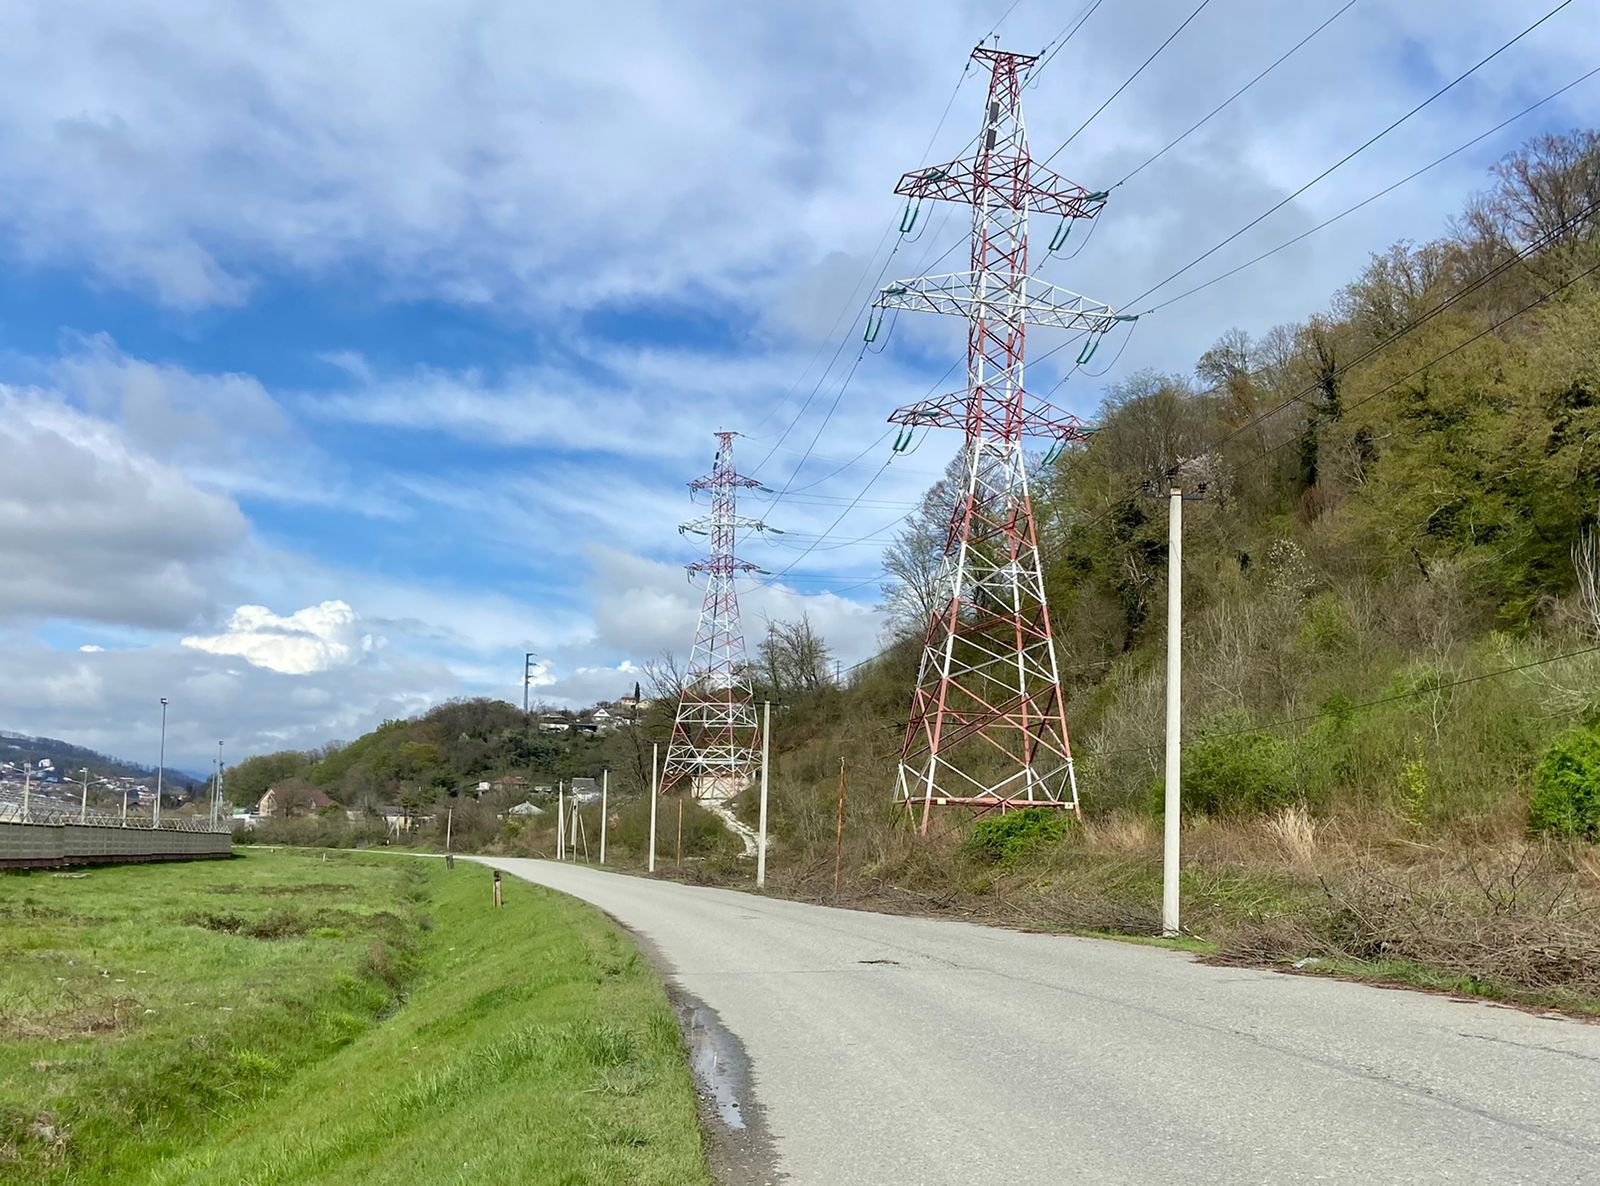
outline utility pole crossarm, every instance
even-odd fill
[[[1119,315],[1108,305],[1031,276],[1021,278],[1014,284],[991,273],[969,271],[904,280],[883,288],[873,302],[874,308],[933,312],[972,319],[989,318],[1012,324],[1021,323],[1091,333],[1106,333],[1119,321],[1133,319]]]
[[[965,159],[904,174],[894,192],[910,199],[944,200],[975,206],[975,196],[989,194],[1009,209],[1070,218],[1093,219],[1105,206],[1107,193],[1093,192],[1062,177],[1045,166],[1020,160],[1013,154],[995,153],[974,159]]]
[[[996,437],[1005,437],[1010,431],[1021,437],[1047,438],[1061,444],[1087,441],[1095,430],[1075,417],[1038,398],[1024,394],[1019,411],[1012,417],[1005,408],[986,404],[977,409],[979,427]],[[967,428],[973,414],[969,392],[964,390],[935,397],[898,409],[888,419],[892,423],[914,427]]]

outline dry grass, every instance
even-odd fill
[[[1276,842],[1285,861],[1295,869],[1308,869],[1314,865],[1317,853],[1318,829],[1303,804],[1284,809],[1264,822],[1265,830]]]

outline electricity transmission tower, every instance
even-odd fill
[[[707,581],[692,650],[680,695],[661,780],[662,794],[686,779],[693,797],[720,802],[735,796],[751,782],[759,762],[759,729],[735,584],[735,574],[762,571],[757,566],[738,559],[734,552],[738,529],[764,531],[764,523],[736,513],[737,490],[760,487],[760,483],[737,472],[733,463],[733,432],[717,432],[718,445],[712,472],[689,483],[692,492],[709,492],[711,503],[710,514],[681,525],[680,532],[710,536],[709,556],[686,566],[691,574],[705,574]]]
[[[973,206],[970,271],[900,281],[881,290],[873,302],[880,322],[885,310],[922,310],[964,317],[969,323],[966,389],[898,409],[889,419],[898,425],[960,428],[966,433],[964,483],[949,526],[940,576],[941,608],[928,627],[899,767],[898,792],[908,811],[922,806],[921,830],[926,833],[933,807],[951,805],[979,812],[1043,806],[1078,811],[1078,796],[1026,472],[1024,437],[1047,438],[1058,448],[1087,436],[1082,423],[1024,391],[1024,337],[1028,323],[1075,331],[1085,338],[1080,363],[1120,317],[1109,307],[1028,275],[1028,219],[1031,212],[1063,219],[1052,246],[1062,243],[1070,219],[1095,217],[1107,195],[1089,192],[1029,159],[1020,94],[1034,57],[979,46],[971,55],[991,71],[984,121],[973,157],[904,174],[894,192],[906,197],[910,221],[925,198],[961,202]]]

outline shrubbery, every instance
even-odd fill
[[[1059,842],[1066,834],[1072,822],[1071,817],[1059,809],[1029,808],[1023,810],[988,816],[974,824],[964,841],[964,849],[977,859],[991,863],[1009,864],[1036,850]]]
[[[1534,794],[1530,803],[1529,820],[1530,830],[1600,843],[1600,726],[1575,729],[1556,741],[1545,753],[1536,770]]]
[[[1293,774],[1293,750],[1285,741],[1267,732],[1252,731],[1248,713],[1230,711],[1214,719],[1184,751],[1182,759],[1182,784],[1183,806],[1186,814],[1217,815],[1270,811],[1293,803],[1299,798]]]

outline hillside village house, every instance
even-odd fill
[[[313,814],[331,805],[332,801],[326,793],[315,787],[296,787],[292,796],[279,793],[286,788],[272,787],[263,795],[256,809],[256,815],[263,817],[276,817],[284,815],[285,797],[292,800],[288,805],[290,813],[306,815]]]

